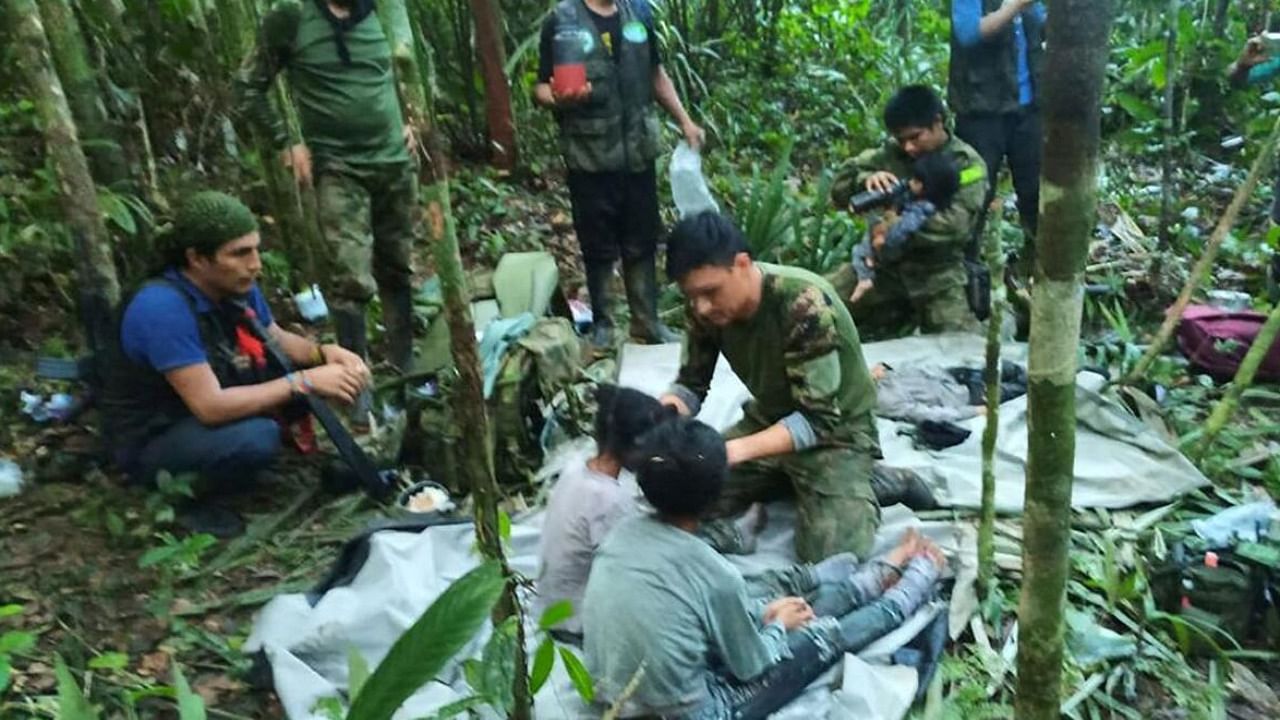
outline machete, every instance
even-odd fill
[[[381,473],[343,425],[331,407],[321,398],[311,393],[304,393],[302,397],[335,446],[340,456],[357,476],[366,494],[377,500],[385,499],[394,488],[390,474]],[[244,319],[252,333],[262,342],[275,361],[289,374],[296,371],[293,364],[276,341],[262,325],[253,309],[242,302],[236,302],[237,306],[243,309]]]

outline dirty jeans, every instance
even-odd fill
[[[757,678],[747,682],[739,682],[718,673],[710,672],[707,679],[710,701],[688,716],[690,720],[762,720],[802,694],[808,686],[835,664],[847,652],[856,652],[902,624],[905,619],[896,604],[882,598],[856,608],[850,608],[838,617],[819,618],[805,628],[789,635],[790,656],[780,661]]]
[[[213,493],[242,488],[251,481],[256,473],[270,465],[281,449],[280,429],[275,420],[263,417],[253,417],[216,426],[205,425],[193,416],[180,421],[149,441],[140,451],[130,473],[134,480],[141,483],[152,483],[157,472],[163,470],[173,473],[194,472],[200,474],[199,491]]]

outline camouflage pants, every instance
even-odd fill
[[[870,483],[874,449],[869,443],[867,448],[824,447],[748,462],[733,468],[717,502],[708,514],[712,518],[722,518],[704,523],[703,533],[711,544],[724,552],[731,552],[737,532],[726,518],[741,514],[753,503],[793,496],[797,509],[795,548],[798,559],[803,562],[817,562],[836,553],[848,551],[863,559],[871,549],[880,520],[880,510]],[[748,419],[727,432],[726,437],[739,437],[764,429]]]
[[[336,160],[326,160],[317,168],[316,183],[318,214],[328,269],[326,290],[331,294],[334,306],[348,305],[362,308],[378,291],[388,292],[411,287],[411,258],[420,215],[416,176],[410,163],[373,167],[354,167]]]
[[[958,277],[911,278],[886,270],[879,271],[872,289],[855,304],[847,305],[863,342],[891,339],[910,335],[918,328],[922,334],[949,332],[979,332],[982,326],[970,310],[965,291],[964,270],[959,268]],[[852,269],[847,266],[828,277],[838,292],[847,300],[856,282]]]

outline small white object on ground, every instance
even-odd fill
[[[20,467],[14,462],[6,458],[0,458],[0,498],[16,496],[20,493],[23,485],[23,475]]]

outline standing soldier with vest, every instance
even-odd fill
[[[1037,228],[1042,137],[1039,98],[1045,18],[1044,4],[1034,0],[953,0],[949,92],[949,103],[956,116],[955,134],[974,147],[986,162],[991,182],[984,210],[990,203],[1002,161],[1008,159],[1023,228],[1033,238]],[[981,219],[974,232],[981,230]]]
[[[281,155],[301,186],[315,186],[320,225],[328,256],[330,302],[339,345],[367,358],[366,306],[376,292],[380,295],[391,363],[404,372],[411,365],[413,328],[411,251],[416,230],[418,197],[415,172],[410,153],[414,145],[412,132],[403,121],[391,64],[391,50],[371,0],[280,0],[264,15],[257,44],[236,79],[244,115]],[[270,98],[274,77],[282,70],[287,71],[290,91],[298,110],[302,139],[292,140]],[[363,393],[352,412],[358,427],[368,423],[369,393]]]
[[[535,88],[535,101],[554,112],[560,126],[560,145],[565,160],[575,230],[582,254],[595,322],[591,340],[598,348],[612,345],[613,321],[609,314],[608,287],[615,263],[620,257],[631,318],[630,337],[642,343],[676,342],[679,338],[661,323],[657,315],[656,247],[660,226],[654,161],[659,153],[659,122],[653,107],[655,99],[679,125],[686,141],[696,150],[705,135],[685,111],[673,85],[662,66],[648,0],[561,0],[541,31],[539,82]],[[552,82],[558,51],[570,51],[585,68],[586,83],[566,88]]]
[[[915,160],[932,153],[942,153],[953,161],[959,173],[960,187],[947,209],[933,214],[912,235],[898,261],[877,268],[875,286],[850,307],[862,338],[879,339],[905,336],[918,328],[924,333],[972,331],[977,325],[966,294],[965,252],[987,191],[986,165],[976,151],[948,130],[942,101],[933,90],[920,84],[903,87],[886,104],[882,117],[890,136],[881,146],[863,151],[840,167],[832,186],[831,196],[836,208],[848,208],[852,196],[863,191],[891,192],[898,183],[912,177]],[[829,279],[844,299],[849,297],[857,281],[851,266],[847,264]]]

